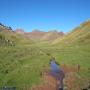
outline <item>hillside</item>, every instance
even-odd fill
[[[58,38],[60,38],[64,36],[64,33],[63,32],[53,31],[48,31],[50,32],[46,32],[48,33],[44,35],[41,39],[43,41],[52,41]]]
[[[25,37],[14,32],[11,28],[10,26],[10,28],[6,26],[2,25],[0,25],[0,45],[3,45],[10,46],[8,45],[13,46],[23,44],[28,44],[32,43],[32,40],[29,39]]]
[[[74,29],[63,37],[64,38],[59,38],[54,41],[53,40],[53,44],[66,43],[66,44],[73,43],[90,43],[90,20],[87,21],[83,23],[79,26]]]
[[[25,31],[21,29],[17,29],[15,32],[21,35],[29,38],[33,40],[34,41],[41,41],[39,42],[45,41],[49,41],[47,42],[52,41],[65,35],[64,34],[63,32],[59,32],[55,30],[50,31],[46,32],[38,30],[34,30],[31,32],[23,32]]]
[[[21,29],[19,29],[17,33],[9,28],[8,30],[6,27],[0,26],[0,85],[1,87],[6,86],[14,86],[18,89],[16,90],[33,90],[29,88],[36,86],[39,88],[40,85],[43,86],[47,84],[50,79],[50,78],[47,77],[47,81],[46,83],[44,79],[42,79],[41,73],[46,69],[50,69],[49,65],[49,61],[52,55],[53,56],[55,57],[57,62],[61,64],[60,65],[61,69],[64,65],[64,68],[68,69],[70,69],[68,73],[67,71],[65,80],[66,82],[67,81],[68,86],[67,86],[65,81],[65,88],[66,87],[70,90],[82,90],[83,88],[87,87],[88,83],[90,79],[90,21],[89,21],[82,23],[82,24],[67,34],[62,37],[59,38],[56,31],[54,31],[46,33],[46,36],[42,35],[44,34],[42,32],[41,35],[37,40],[35,38],[38,37],[40,31],[33,31],[32,33],[34,33],[33,35],[37,37],[33,38],[35,37],[31,38],[35,40],[38,42],[34,43],[28,35],[24,35],[28,33],[26,33]],[[78,65],[80,66],[80,70],[79,72],[77,71]],[[51,42],[49,43],[41,43],[45,41],[44,40]],[[15,44],[15,46],[10,44],[10,42],[14,42]],[[43,39],[40,42],[38,41],[39,39]],[[72,86],[71,89],[68,88],[70,86]],[[48,90],[53,90],[50,86],[50,89]],[[32,89],[34,90],[38,90],[36,89],[38,88]],[[39,38],[41,37],[45,37],[43,38]],[[9,47],[5,47],[8,46],[9,43]],[[46,90],[47,89],[42,89],[44,90]],[[39,33],[37,34],[36,32],[37,32]],[[10,40],[9,41],[9,42],[6,41]],[[52,41],[53,43],[53,44],[51,43]],[[39,90],[41,90],[41,89],[37,89]],[[79,87],[80,89],[77,88]],[[50,53],[50,57],[49,55]]]
[[[40,40],[46,33],[46,32],[38,30],[33,30],[32,32],[26,33],[24,34],[30,38],[35,41],[40,41]]]

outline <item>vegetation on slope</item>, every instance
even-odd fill
[[[12,29],[6,27],[8,26],[4,26],[0,25],[0,46],[4,46],[2,45],[6,46],[10,46],[21,45],[22,43],[22,45],[26,44],[30,44],[33,43],[32,40],[29,39],[20,35],[19,35],[12,30]]]
[[[66,44],[75,43],[82,43],[83,45],[83,42],[90,43],[90,20],[87,21],[83,23],[79,26],[71,31],[70,33],[66,34],[67,35],[62,38],[59,38],[54,41],[53,44],[57,44],[62,43]]]
[[[14,43],[20,44],[13,47],[0,47],[0,86],[15,86],[19,88],[20,89],[26,87],[31,87],[31,86],[39,83],[42,82],[40,78],[41,78],[40,73],[43,71],[44,67],[42,66],[47,66],[47,68],[49,67],[48,63],[50,58],[47,54],[49,53],[50,54],[53,56],[55,56],[57,61],[62,65],[65,64],[69,66],[72,66],[77,67],[77,65],[80,65],[82,70],[80,71],[79,75],[76,73],[74,74],[79,76],[77,77],[85,78],[85,80],[80,80],[81,83],[79,84],[82,85],[80,86],[88,84],[83,82],[87,82],[90,78],[90,71],[88,71],[90,67],[90,41],[90,36],[89,38],[90,33],[89,31],[90,29],[89,24],[84,24],[80,27],[80,32],[76,29],[74,30],[70,33],[64,37],[63,37],[62,41],[59,41],[58,39],[58,43],[56,43],[53,45],[47,45],[47,43],[43,44],[45,43],[38,42],[37,44],[32,43],[34,44],[25,43],[27,41],[25,37],[25,41],[23,41],[23,37],[11,31],[9,33],[9,31],[5,29],[5,32],[4,30],[0,32],[1,38],[3,37],[1,36],[5,36],[5,40],[7,39],[11,41],[13,40],[16,42]],[[15,36],[15,38],[12,38],[12,36]],[[66,42],[69,42],[67,45]],[[73,39],[73,40],[71,39],[72,37]],[[81,40],[84,39],[84,41]],[[24,44],[22,45],[23,42]],[[30,42],[30,39],[29,40]],[[85,71],[82,71],[83,70]]]

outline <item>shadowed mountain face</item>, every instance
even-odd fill
[[[17,33],[25,36],[32,39],[32,40],[37,41],[51,41],[63,36],[64,36],[64,33],[62,32],[55,31],[55,30],[47,32],[42,31],[38,30],[34,30],[31,32],[24,32],[23,30],[19,29],[17,29],[16,32]]]

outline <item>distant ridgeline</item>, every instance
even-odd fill
[[[0,46],[15,46],[15,42],[9,39],[8,36],[8,32],[13,32],[12,28],[4,25],[1,23],[0,24]]]
[[[0,23],[0,27],[4,28],[8,30],[12,30],[13,29],[9,26],[5,26],[4,24]]]

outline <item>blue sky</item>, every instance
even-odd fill
[[[55,30],[67,32],[71,30],[75,27],[79,25],[80,23],[86,21],[84,20],[90,19],[90,0],[0,0],[0,22],[1,22],[6,25],[10,26],[14,29],[19,28],[21,28],[28,32],[34,30],[32,29],[37,29],[45,31],[51,30]]]

